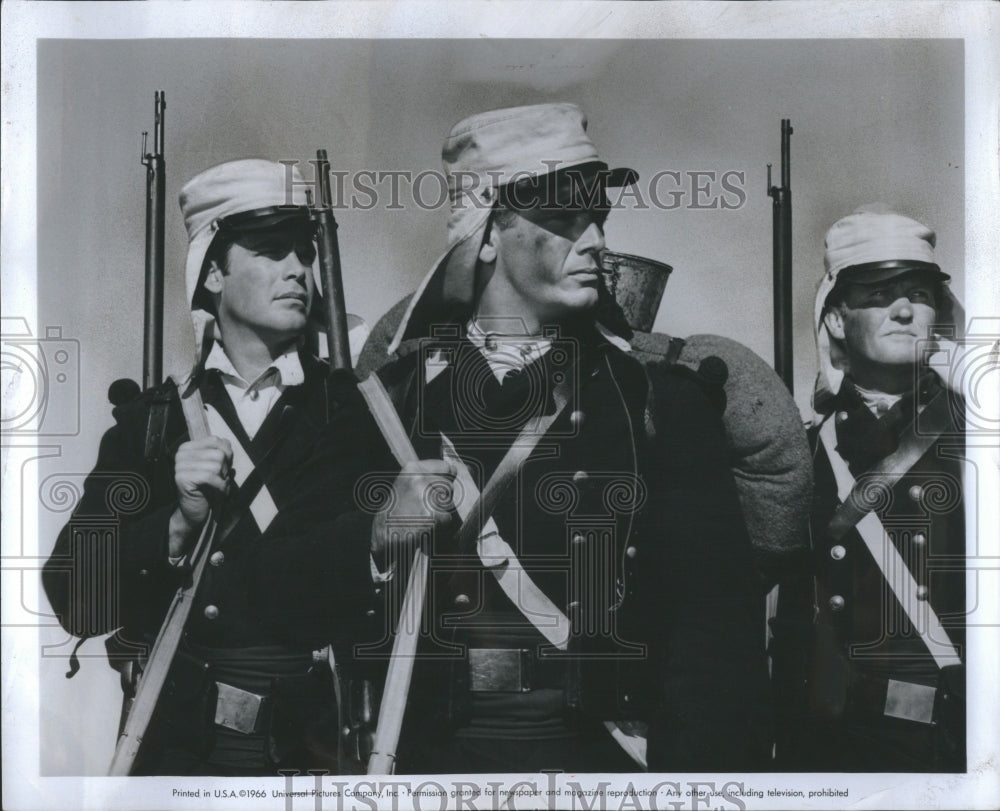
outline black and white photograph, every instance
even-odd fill
[[[996,224],[1000,208],[1000,14],[993,3],[381,2],[4,3],[2,140],[3,807],[179,809],[684,809],[995,808],[999,802],[1000,637],[1000,297]]]

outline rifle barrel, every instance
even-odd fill
[[[768,193],[773,199],[773,282],[774,308],[773,313],[775,370],[791,392],[793,389],[792,342],[792,195],[790,184],[790,137],[793,131],[789,119],[781,119],[781,187],[770,186]]]
[[[317,243],[326,320],[331,370],[352,370],[345,301],[336,221],[332,209],[332,197],[329,178],[329,164],[326,150],[317,150],[316,170],[319,186],[319,199],[314,211],[314,218],[317,224]]]
[[[156,90],[154,98],[155,123],[153,152],[145,154],[142,161],[146,168],[146,224],[143,387],[149,388],[162,383],[164,260],[165,214],[165,183],[164,128],[165,92]]]

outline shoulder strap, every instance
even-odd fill
[[[653,332],[634,332],[631,342],[632,354],[641,361],[656,361],[661,360],[671,364],[677,362],[686,343],[684,338],[669,336],[663,333]]]
[[[571,627],[569,619],[537,585],[519,562],[514,550],[501,536],[494,520],[486,511],[486,501],[495,502],[494,494],[512,478],[512,473],[495,474],[486,485],[483,492],[479,493],[470,471],[455,450],[450,440],[442,433],[443,457],[454,465],[461,495],[455,506],[459,516],[463,521],[459,534],[459,549],[475,548],[482,563],[492,574],[507,597],[545,638],[559,650],[567,650]],[[471,540],[466,540],[462,535],[468,535]]]
[[[846,462],[836,449],[835,421],[828,417],[821,426],[819,436],[832,467],[842,503],[835,513],[830,525],[834,539],[842,538],[851,527],[856,528],[865,545],[909,620],[940,667],[960,663],[960,657],[929,602],[917,598],[917,584],[908,566],[891,540],[877,515],[870,509],[864,510],[857,492],[861,489],[850,472]],[[877,470],[872,471],[872,476],[881,476],[890,487],[923,455],[923,451],[912,458],[918,445],[923,445],[927,437],[914,438],[911,425],[899,449],[884,460]],[[865,483],[870,486],[872,479],[866,474]],[[860,511],[864,511],[860,519],[853,517]],[[933,444],[933,438],[926,446]]]
[[[900,436],[896,451],[882,459],[878,464],[865,474],[865,483],[868,488],[874,481],[889,488],[895,485],[934,444],[944,432],[949,413],[949,404],[946,391],[941,390],[933,397],[919,417],[921,429],[917,434],[916,419],[907,425]],[[846,492],[839,492],[842,503],[830,521],[829,532],[834,540],[841,538],[870,511],[860,487],[856,486],[849,472],[850,484],[837,473],[837,464],[834,457],[847,472],[846,463],[836,451],[836,438],[834,422],[827,417],[822,426],[819,433],[833,465],[839,490],[846,486]]]
[[[670,337],[667,349],[663,357],[665,362],[672,364],[677,362],[686,343],[685,339],[677,337]]]
[[[485,485],[475,505],[470,507],[457,534],[457,548],[460,553],[472,549],[483,528],[484,523],[489,519],[501,497],[524,461],[528,458],[541,439],[568,405],[573,384],[573,375],[567,374],[552,392],[555,407],[551,413],[529,420],[519,433]],[[450,448],[452,456],[457,457],[450,441],[442,434],[445,449]]]

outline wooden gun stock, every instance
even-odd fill
[[[145,669],[139,679],[134,701],[117,744],[108,772],[108,776],[128,776],[132,770],[153,715],[179,644],[218,526],[213,513],[208,519],[190,556],[189,564],[192,568],[190,581],[178,589],[167,612],[159,633],[151,650]],[[198,389],[194,389],[180,399],[190,436],[193,441],[209,436],[202,399]]]
[[[429,562],[426,554],[419,547],[415,553],[396,631],[377,724],[373,749],[367,768],[367,774],[393,774],[395,766],[395,758],[415,660],[425,595]],[[391,451],[401,466],[418,458],[388,394],[376,374],[372,373],[359,388]]]

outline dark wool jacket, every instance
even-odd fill
[[[357,511],[353,494],[356,480],[365,471],[382,464],[393,465],[353,384],[330,382],[325,364],[304,356],[305,384],[286,389],[247,448],[279,511],[263,534],[247,509],[218,549],[221,553],[205,570],[186,629],[190,641],[212,647],[280,645],[303,651],[322,646],[349,630],[374,604],[369,554],[370,516]],[[177,504],[172,457],[188,436],[175,389],[168,384],[115,409],[116,424],[102,438],[97,464],[86,481],[83,495],[41,574],[45,590],[63,626],[74,636],[94,636],[120,628],[118,639],[126,648],[152,640],[186,571],[170,565],[167,557],[168,521]],[[237,436],[246,436],[216,371],[201,372],[199,384],[205,403],[214,405]],[[165,427],[155,460],[146,459],[146,434],[153,403],[169,399]],[[239,501],[238,487],[226,501],[231,507]]]
[[[527,418],[553,409],[551,393],[568,368],[576,369],[570,401],[509,485],[493,513],[500,532],[534,581],[566,616],[580,618],[568,650],[582,654],[566,684],[572,702],[597,719],[640,718],[650,722],[648,760],[651,771],[715,771],[763,769],[767,754],[766,672],[763,651],[763,601],[731,471],[726,440],[720,420],[720,389],[686,368],[660,363],[647,368],[596,334],[588,332],[563,348],[558,340],[545,356],[499,386],[480,352],[465,340],[412,344],[380,372],[422,457],[440,455],[440,431],[453,440],[481,488]],[[475,556],[439,561],[431,574],[436,610],[434,633],[444,641],[464,641],[475,647],[512,647],[504,640],[530,638],[533,630]],[[646,644],[655,682],[651,705],[639,708],[622,664],[638,644]],[[425,386],[424,365],[429,349],[444,348],[451,362]],[[424,681],[428,699],[443,690],[444,669]],[[415,684],[420,690],[420,671],[434,666],[418,664]],[[613,653],[611,662],[585,655]]]
[[[830,523],[840,503],[834,469],[820,434],[821,423],[808,431],[814,457],[816,484],[811,517],[813,579],[782,587],[776,638],[775,677],[780,696],[779,766],[788,770],[873,771],[952,771],[964,769],[964,670],[961,664],[940,669],[904,611],[856,527],[840,538],[831,537]],[[914,393],[905,396],[883,415],[872,414],[847,378],[826,419],[835,426],[836,450],[857,482],[866,483],[865,496],[916,583],[918,600],[926,599],[964,663],[966,597],[964,500],[961,461],[965,453],[963,402],[942,389],[933,373],[927,374]],[[934,397],[947,417],[931,421],[929,408],[916,417],[917,435],[938,437],[894,485],[888,487],[868,475],[873,467],[896,450],[919,405],[924,408]],[[893,682],[937,688],[933,725],[904,720],[886,715],[888,685]]]
[[[839,501],[833,470],[816,426],[808,434],[815,454],[816,486],[812,519],[814,554],[821,609],[832,624],[845,651],[848,645],[864,646],[863,655],[853,656],[855,668],[934,686],[939,669],[887,589],[877,563],[865,547],[856,529],[835,544],[826,530]],[[927,600],[960,653],[964,648],[965,580],[965,531],[961,460],[964,455],[964,436],[952,418],[944,433],[888,492],[879,497],[874,509],[919,586],[927,587]],[[905,397],[878,419],[862,402],[849,384],[837,397],[835,414],[828,418],[836,421],[837,448],[856,480],[896,449],[900,434],[913,417],[914,396]],[[948,397],[932,379],[927,379],[922,393],[924,402],[934,395]],[[844,608],[835,612],[825,610],[835,593],[844,599]],[[952,417],[962,415],[961,404],[956,402]]]

